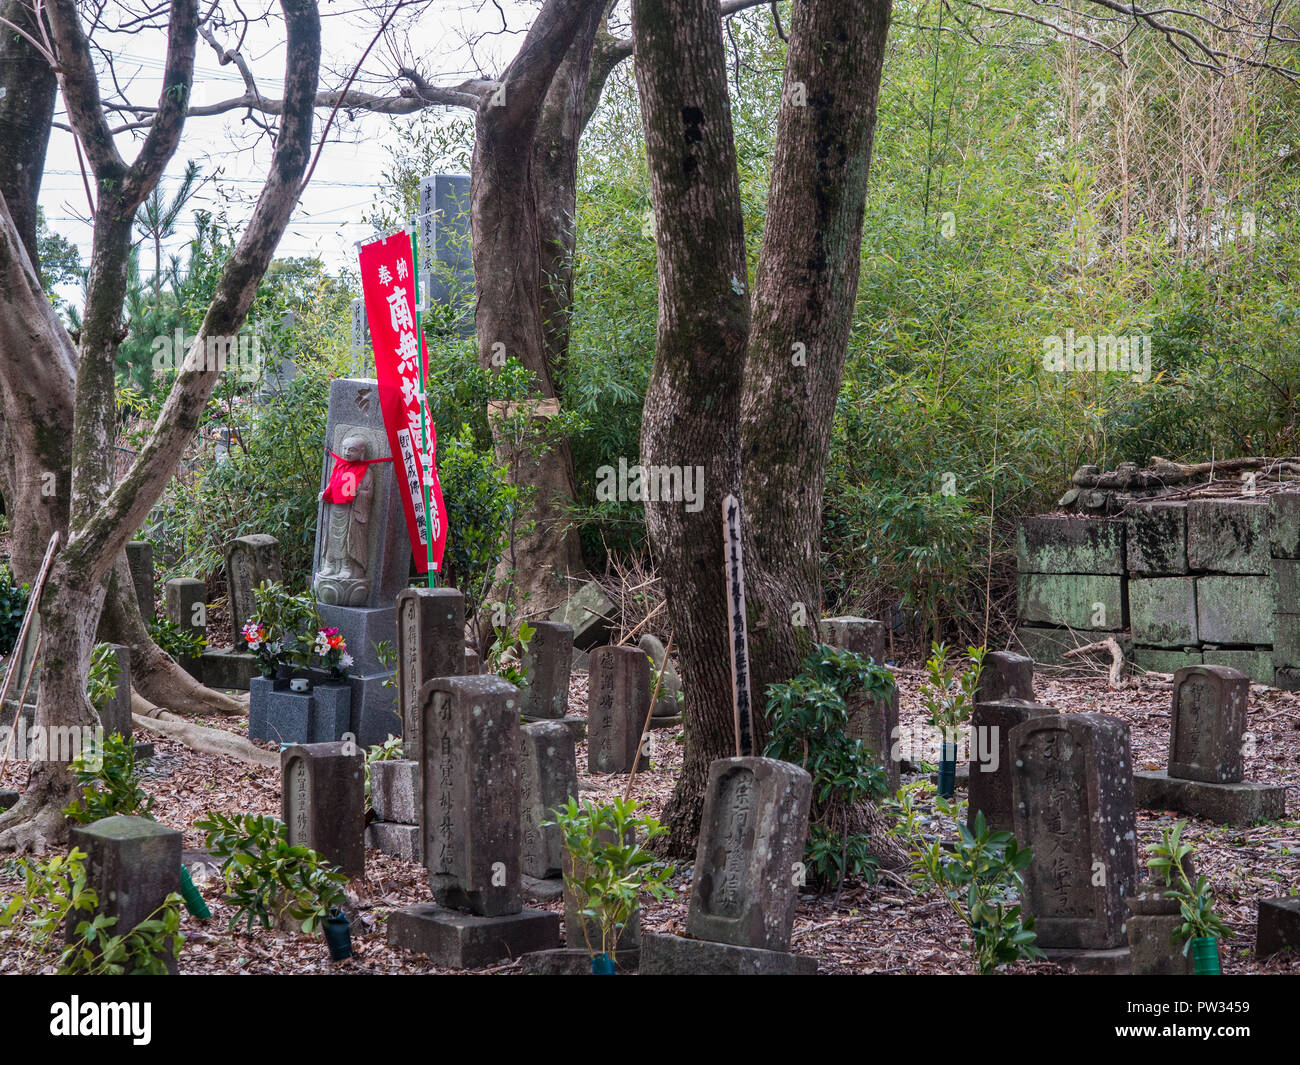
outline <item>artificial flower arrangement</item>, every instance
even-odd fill
[[[337,627],[322,628],[317,631],[313,648],[315,654],[320,657],[325,667],[329,669],[331,679],[337,681],[344,679],[344,671],[353,665],[353,658],[347,651],[347,645]]]

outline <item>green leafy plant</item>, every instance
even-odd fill
[[[900,816],[896,831],[909,846],[913,878],[938,890],[970,931],[968,945],[976,973],[983,975],[994,973],[1000,965],[1044,956],[1035,943],[1034,918],[1023,914],[1019,901],[1024,889],[1021,873],[1032,861],[1032,849],[1020,847],[1010,831],[991,832],[982,811],[977,813],[973,832],[967,828],[961,810],[936,796],[934,809],[955,821],[960,835],[950,852],[937,836],[929,837],[923,832],[918,798],[928,796],[931,785],[922,782],[902,787],[896,807]]]
[[[185,938],[180,931],[181,895],[170,892],[159,908],[131,929],[121,933],[116,927],[119,918],[95,913],[100,901],[96,891],[87,884],[86,853],[74,847],[66,856],[18,859],[13,866],[24,878],[21,892],[10,897],[0,915],[0,928],[12,928],[18,920],[27,935],[28,956],[58,952],[56,972],[60,975],[166,974],[168,959],[179,955]],[[66,941],[64,929],[71,915],[74,925],[71,941]]]
[[[117,696],[117,682],[120,675],[120,667],[112,646],[106,643],[99,643],[92,648],[87,687],[87,697],[96,711],[102,713],[106,706]]]
[[[403,738],[389,734],[384,742],[380,744],[372,745],[367,751],[365,757],[365,770],[364,791],[367,802],[369,802],[371,791],[371,763],[378,761],[400,760],[404,758],[404,743]]]
[[[387,674],[382,682],[382,687],[391,689],[396,687],[397,681],[397,654],[390,641],[378,641],[372,645],[377,659],[380,665]]]
[[[210,810],[205,818],[195,821],[195,827],[206,833],[206,846],[215,858],[221,859],[226,896],[236,909],[230,921],[231,930],[244,918],[250,931],[256,921],[266,928],[286,918],[301,922],[301,930],[307,934],[316,931],[332,908],[344,906],[347,877],[310,847],[289,844],[287,825],[270,816],[244,814],[233,817]]]
[[[616,957],[618,936],[640,906],[641,895],[648,894],[658,901],[676,897],[667,883],[674,868],[658,862],[645,845],[669,831],[653,816],[639,813],[639,802],[618,797],[605,804],[570,798],[566,805],[553,811],[555,819],[544,824],[559,825],[571,865],[564,882],[578,900],[583,917],[595,923],[600,933],[599,949],[590,940],[587,923],[583,921],[583,933],[589,953]]]
[[[812,884],[822,891],[838,885],[847,875],[873,880],[878,865],[871,853],[871,838],[861,818],[862,804],[885,795],[887,778],[882,763],[860,740],[849,736],[852,698],[892,699],[895,683],[890,671],[853,652],[819,644],[801,664],[801,672],[787,682],[768,686],[766,712],[770,733],[765,755],[803,766],[814,780],[806,863]]]
[[[957,665],[949,663],[949,651],[945,644],[932,644],[931,655],[925,666],[927,679],[920,692],[922,703],[929,715],[931,725],[940,732],[944,743],[955,745],[959,728],[968,720],[972,711],[986,649],[973,647],[967,649],[971,667],[959,673]]]
[[[207,646],[207,639],[192,629],[178,625],[170,617],[159,616],[147,621],[148,630],[155,643],[171,657],[177,660],[200,657]]]
[[[1173,940],[1184,940],[1183,954],[1188,954],[1193,939],[1200,938],[1226,939],[1232,934],[1214,909],[1214,900],[1206,877],[1200,874],[1193,883],[1187,874],[1185,864],[1195,848],[1181,838],[1187,821],[1179,821],[1163,830],[1161,840],[1152,847],[1152,856],[1146,864],[1165,886],[1164,896],[1178,901],[1183,922],[1173,933]]]
[[[106,817],[118,815],[150,817],[154,800],[140,785],[143,773],[136,761],[133,740],[123,737],[119,732],[104,736],[103,741],[91,740],[72,761],[71,766],[82,794],[63,810],[64,815],[79,824],[88,824]]]
[[[263,676],[272,678],[281,666],[308,666],[315,651],[316,634],[322,627],[315,598],[309,594],[293,595],[280,582],[264,581],[254,590],[255,614],[245,625],[241,634],[248,649],[257,655]]]
[[[496,674],[520,689],[530,684],[522,666],[523,658],[528,650],[537,629],[524,620],[514,634],[505,626],[494,626],[495,638],[488,652],[486,672]]]
[[[27,606],[29,595],[29,586],[25,584],[20,585],[15,583],[8,565],[0,561],[0,656],[7,655],[14,649]]]

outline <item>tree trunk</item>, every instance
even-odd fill
[[[812,0],[794,5],[766,219],[754,289],[753,318],[741,413],[742,461],[746,508],[745,560],[751,621],[749,632],[755,702],[763,706],[766,685],[793,677],[815,638],[821,611],[820,546],[826,465],[858,286],[865,198],[890,9],[890,0]]]
[[[514,358],[534,376],[530,399],[559,401],[543,335],[541,231],[533,162],[539,150],[538,135],[544,105],[559,66],[572,56],[569,78],[582,76],[572,70],[581,66],[581,39],[592,36],[605,0],[551,0],[537,17],[519,54],[506,70],[497,89],[486,94],[477,112],[475,146],[471,169],[471,226],[477,302],[476,328],[481,366],[499,371],[505,359]],[[572,459],[567,441],[545,439],[544,423],[538,421],[542,440],[535,449],[493,426],[498,460],[511,471],[511,480],[532,496],[520,524],[532,524],[531,530],[518,534],[499,567],[489,601],[516,601],[529,613],[554,606],[569,595],[569,575],[585,575],[577,531],[562,511],[576,494]]]
[[[692,514],[679,499],[646,503],[647,528],[666,591],[669,617],[680,653],[685,694],[686,748],[682,772],[663,818],[671,831],[668,852],[683,858],[693,853],[709,762],[735,752],[720,501],[729,493],[741,494],[739,458],[739,407],[749,328],[749,301],[742,211],[717,0],[634,0],[632,7],[637,82],[649,164],[659,258],[659,311],[656,353],[644,407],[641,446],[643,464],[703,468],[703,507]]]

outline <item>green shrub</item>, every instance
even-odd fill
[[[28,935],[29,955],[59,952],[55,971],[60,975],[166,975],[168,957],[179,956],[185,937],[179,930],[182,897],[171,892],[157,910],[125,933],[116,929],[118,918],[94,913],[100,902],[94,889],[87,886],[86,853],[74,847],[67,856],[57,855],[44,859],[20,858],[14,865],[25,881],[21,892],[9,898],[0,916],[0,928],[12,928],[21,917],[21,927]],[[75,924],[71,941],[65,941],[65,928],[71,914]]]
[[[19,585],[14,582],[9,566],[0,561],[0,656],[7,655],[14,650],[29,598],[29,585]]]
[[[147,625],[151,637],[155,644],[174,659],[193,658],[200,657],[207,645],[207,639],[192,629],[178,625],[168,617],[160,616],[148,620]]]
[[[889,698],[896,686],[891,672],[854,652],[818,644],[801,665],[801,672],[788,682],[768,685],[766,716],[771,731],[764,755],[800,765],[811,774],[813,791],[806,859],[811,882],[821,891],[836,886],[846,875],[873,880],[877,864],[871,853],[871,835],[859,830],[857,814],[862,804],[885,795],[887,779],[883,765],[862,742],[847,735],[850,718],[849,698]]]
[[[303,933],[316,931],[332,908],[345,905],[347,877],[310,847],[289,844],[287,826],[273,817],[245,814],[232,817],[210,810],[205,818],[196,821],[194,827],[206,833],[206,846],[214,857],[221,860],[227,898],[236,908],[229,925],[232,931],[243,918],[251,932],[255,921],[269,929],[274,921],[286,917],[300,922]]]
[[[79,824],[88,824],[106,817],[120,815],[150,817],[154,799],[140,787],[142,772],[136,761],[133,740],[115,732],[104,737],[102,743],[92,739],[74,759],[71,766],[82,795],[63,810],[64,815]]]

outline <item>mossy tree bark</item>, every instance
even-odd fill
[[[890,8],[888,0],[804,0],[794,6],[766,222],[751,306],[717,0],[633,0],[637,76],[652,180],[660,270],[659,335],[642,431],[645,462],[705,465],[705,508],[691,516],[680,503],[646,503],[647,523],[658,556],[680,652],[686,699],[686,748],[683,770],[664,816],[672,832],[667,850],[684,858],[694,853],[709,762],[735,752],[719,500],[731,491],[743,502],[752,694],[760,708],[766,684],[792,676],[815,633],[820,611],[818,554],[826,456],[856,293],[866,181]],[[766,736],[760,712],[754,724],[756,751]]]
[[[238,332],[299,196],[310,155],[320,56],[320,22],[315,0],[281,0],[287,34],[284,108],[269,173],[251,219],[222,273],[192,349],[149,437],[129,471],[115,484],[112,457],[115,425],[114,358],[122,337],[121,316],[132,224],[136,210],[155,185],[179,144],[189,98],[199,17],[197,0],[171,0],[160,103],[136,159],[128,165],[119,154],[100,102],[91,51],[73,0],[52,0],[45,7],[65,105],[95,178],[94,238],[82,334],[76,358],[66,547],[57,556],[40,603],[44,662],[35,723],[46,731],[90,728],[96,719],[85,693],[89,660],[112,570],[123,580],[121,561],[126,544],[161,494],[196,426],[218,374],[202,357],[209,337],[229,337]],[[59,812],[74,789],[66,750],[51,750],[44,760],[33,760],[29,785],[20,802],[0,818],[0,848],[41,849],[66,839],[66,823]],[[39,306],[36,274],[7,209],[0,216],[0,248],[5,284]],[[60,349],[5,346],[0,366],[6,399],[30,389],[26,378]],[[0,319],[12,317],[17,309],[6,306]]]

